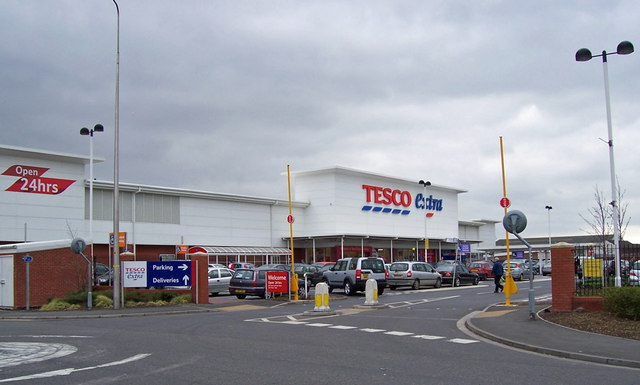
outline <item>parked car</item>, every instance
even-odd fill
[[[224,266],[226,265],[216,263],[216,264],[209,263],[208,266],[208,268],[228,268],[228,266]]]
[[[298,274],[298,278],[304,278],[305,273],[309,288],[310,287],[313,286],[322,281],[322,274],[318,266],[301,263],[295,263],[294,266],[295,274]],[[289,272],[290,270],[290,266],[288,266]]]
[[[96,277],[94,281],[95,286],[96,285],[111,285],[113,281],[112,273],[113,272],[109,271],[105,273]]]
[[[252,269],[256,267],[254,265],[250,263],[236,262],[231,262],[228,267],[230,270],[243,269]]]
[[[209,296],[215,296],[222,292],[229,292],[229,283],[233,274],[233,273],[230,269],[217,267],[215,268],[208,268],[208,278]]]
[[[389,266],[389,274],[387,282],[390,289],[394,290],[398,287],[405,286],[409,286],[416,290],[424,286],[432,286],[436,288],[440,287],[442,283],[442,278],[431,265],[423,262],[395,262]]]
[[[532,258],[532,266],[533,267],[529,268],[529,260],[527,259],[523,261],[525,268],[525,269],[529,269],[532,270],[534,275],[538,274],[540,273],[539,266],[539,261],[537,260],[533,260]]]
[[[515,260],[511,260],[508,267],[506,261],[503,266],[505,274],[510,266],[510,272],[512,279],[520,281],[524,279],[529,279],[532,275],[532,271],[525,265],[524,261]]]
[[[493,263],[488,261],[476,261],[469,264],[469,270],[478,274],[478,275],[481,280],[485,280],[488,278],[493,278],[492,271]]]
[[[323,268],[328,265],[335,265],[336,262],[330,261],[320,261],[322,262],[317,262],[312,265],[314,265],[319,266],[317,267]]]
[[[630,267],[629,274],[629,285],[636,286],[640,285],[640,259],[639,261],[635,261]]]
[[[543,261],[542,263],[541,272],[542,270],[542,275],[544,276],[552,274],[552,266],[551,261]]]
[[[333,267],[323,273],[323,282],[327,282],[330,293],[336,288],[343,288],[346,295],[353,295],[358,291],[363,291],[366,287],[366,283],[368,279],[375,279],[377,283],[379,295],[383,294],[384,290],[387,285],[388,272],[384,269],[384,261],[382,258],[368,257],[354,257],[340,259]]]
[[[275,268],[260,266],[262,267],[251,269],[239,269],[234,272],[229,284],[229,291],[231,295],[235,295],[239,299],[243,299],[250,295],[266,298],[266,276],[268,271],[287,271],[283,269],[273,269]],[[299,295],[305,295],[304,280],[299,278],[298,283]]]
[[[438,266],[437,271],[442,277],[442,284],[450,284],[454,287],[460,286],[460,284],[465,283],[470,283],[474,285],[478,285],[480,279],[478,274],[470,271],[466,266],[460,264],[446,263]],[[454,268],[455,270],[455,280],[454,277]]]

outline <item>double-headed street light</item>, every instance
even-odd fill
[[[90,148],[90,183],[89,206],[89,240],[91,244],[91,263],[93,268],[94,249],[93,232],[92,221],[93,223],[93,179],[94,181],[93,172],[93,136],[94,132],[103,132],[104,128],[102,124],[96,124],[93,129],[89,129],[85,127],[81,128],[80,135],[89,136]],[[91,285],[91,281],[87,284]]]
[[[429,247],[429,241],[427,237],[427,218],[431,216],[427,214],[429,214],[434,215],[431,213],[429,213],[425,210],[427,209],[426,204],[426,192],[427,186],[428,186],[432,185],[430,181],[421,180],[420,179],[419,184],[423,186],[424,193],[423,194],[423,203],[425,211],[424,224],[424,262],[427,262],[427,258],[428,253],[427,251]]]
[[[585,48],[579,49],[575,55],[576,61],[582,62],[587,61],[594,57],[602,57],[603,65],[605,93],[606,112],[607,116],[608,136],[610,167],[611,189],[612,199],[611,203],[613,212],[614,242],[615,252],[615,266],[616,272],[615,283],[617,287],[623,286],[620,273],[620,259],[619,240],[620,236],[619,227],[619,211],[617,201],[616,203],[617,196],[615,178],[615,170],[613,142],[610,104],[608,70],[607,63],[607,55],[619,54],[620,55],[627,55],[634,52],[634,48],[632,43],[628,41],[623,41],[618,44],[616,51],[607,53],[604,49],[600,55],[593,55],[589,49]]]
[[[550,217],[550,212],[552,208],[552,206],[548,205],[546,205],[545,208],[548,212],[548,236],[549,254],[549,258],[551,258],[551,236]],[[540,271],[542,268],[542,263],[540,263],[539,265]]]

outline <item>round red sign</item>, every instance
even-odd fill
[[[288,215],[287,218],[287,222],[290,224],[294,223],[294,217],[292,215]]]
[[[510,206],[510,201],[507,197],[503,197],[500,201],[500,206],[504,208],[509,208]]]

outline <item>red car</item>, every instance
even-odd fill
[[[493,263],[486,261],[478,261],[472,262],[469,266],[469,270],[478,274],[481,280],[485,280],[488,278],[493,278],[492,271]]]

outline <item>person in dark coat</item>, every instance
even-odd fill
[[[502,263],[500,261],[498,257],[496,257],[492,269],[492,274],[494,277],[495,288],[494,293],[497,293],[503,291],[503,287],[500,282],[504,272]]]

